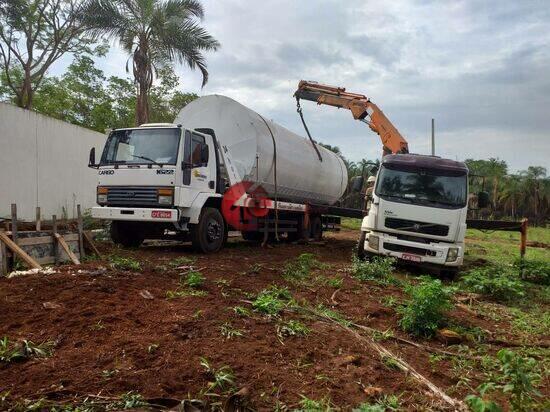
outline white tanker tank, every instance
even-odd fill
[[[271,198],[277,195],[278,199],[301,203],[306,202],[331,205],[340,199],[347,187],[347,170],[343,161],[338,155],[316,144],[322,160],[310,141],[269,120],[234,100],[220,95],[210,95],[195,100],[182,109],[174,121],[189,129],[212,129],[225,157],[230,160],[240,180],[259,182]],[[277,186],[275,191],[275,169],[276,168]],[[231,185],[238,182],[231,180]]]

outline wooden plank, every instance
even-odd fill
[[[88,232],[84,231],[83,230],[83,235],[84,239],[88,244],[93,253],[101,259],[102,257],[101,253],[100,253],[91,237]]]
[[[51,244],[54,240],[54,236],[37,236],[35,237],[24,237],[26,238],[19,237],[18,246],[29,246],[36,245]],[[68,242],[78,242],[78,234],[63,234],[64,239]]]
[[[5,244],[2,242],[0,242],[0,276],[6,276],[8,273],[8,265],[7,267],[8,261],[7,252]]]
[[[17,244],[17,205],[15,204],[11,204],[11,232],[13,243]]]
[[[36,231],[41,231],[41,211],[40,207],[37,206],[36,209]]]
[[[77,257],[72,251],[66,242],[64,238],[60,234],[56,233],[55,232],[54,236],[62,247],[67,255],[68,255],[70,259],[74,264],[79,265],[80,263],[79,259]]]
[[[59,253],[58,242],[53,242],[53,249],[54,263],[58,265],[59,257]],[[57,222],[56,215],[52,215],[52,236],[54,239],[57,232]]]
[[[26,264],[32,268],[42,269],[42,267],[31,257],[15,243],[4,233],[0,231],[0,240],[11,250],[23,260]]]
[[[79,203],[77,206],[77,221],[78,239],[78,243],[80,255],[81,257],[85,257],[84,243],[83,236],[83,219],[81,211],[81,206]]]

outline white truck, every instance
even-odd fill
[[[378,255],[391,256],[402,260],[452,272],[463,264],[468,196],[468,169],[464,163],[438,157],[409,154],[384,155],[379,169],[367,216],[362,221],[358,253],[359,257]]]
[[[93,148],[90,153],[89,166],[98,169],[97,207],[92,208],[92,217],[111,221],[111,237],[114,242],[127,246],[137,247],[146,239],[168,239],[191,240],[196,249],[205,252],[216,252],[223,246],[230,229],[240,230],[246,240],[259,240],[279,236],[295,239],[304,237],[321,238],[323,227],[332,227],[337,221],[327,216],[328,208],[341,198],[347,186],[347,171],[343,160],[332,152],[285,129],[229,98],[215,95],[198,98],[181,110],[174,124],[145,124],[140,127],[114,130],[110,133],[98,163]]]
[[[383,147],[383,157],[376,179],[374,190],[368,188],[357,253],[360,258],[376,255],[391,256],[401,260],[450,272],[456,271],[463,263],[468,201],[468,169],[464,163],[433,156],[409,154],[408,143],[382,111],[365,95],[347,92],[344,88],[331,86],[308,81],[301,81],[295,93],[299,112],[305,125],[300,105],[300,99],[316,102],[319,105],[326,105],[350,110],[355,119],[364,122],[380,137]],[[480,192],[477,196],[478,207],[487,207],[488,193]],[[362,186],[362,177],[353,184],[358,187]]]

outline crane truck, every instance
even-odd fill
[[[407,141],[380,109],[365,95],[347,92],[345,88],[330,86],[308,81],[301,81],[295,93],[300,114],[300,100],[314,101],[319,105],[326,105],[350,110],[354,119],[365,122],[380,137],[383,148],[382,160],[376,175],[375,185],[368,203],[370,207],[362,220],[360,237],[357,253],[361,259],[379,255],[388,256],[441,271],[455,272],[462,264],[464,256],[468,195],[468,169],[464,163],[435,156],[410,154]],[[478,194],[478,207],[485,207],[487,196]]]

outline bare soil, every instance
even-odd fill
[[[351,255],[356,241],[356,231],[328,234],[324,243],[307,245],[281,244],[266,248],[233,239],[222,253],[211,255],[194,254],[187,245],[148,245],[135,250],[119,249],[108,243],[98,245],[104,254],[133,257],[142,263],[140,272],[113,270],[108,261],[95,261],[78,266],[61,266],[59,274],[0,279],[0,337],[7,336],[13,341],[55,342],[54,356],[0,365],[0,393],[8,391],[11,404],[22,400],[45,398],[61,402],[77,402],[89,394],[110,399],[133,390],[147,398],[199,399],[211,378],[200,365],[200,357],[207,358],[213,367],[229,366],[235,373],[237,388],[248,387],[250,395],[249,406],[255,410],[272,410],[278,404],[297,409],[303,396],[313,399],[329,399],[335,407],[348,411],[369,399],[368,389],[379,388],[383,394],[397,394],[404,409],[444,409],[444,405],[424,386],[382,361],[379,355],[337,325],[293,313],[282,314],[282,320],[299,319],[311,329],[309,336],[281,338],[276,334],[279,320],[255,313],[248,317],[239,316],[231,309],[235,306],[247,306],[253,295],[273,284],[287,286],[297,301],[313,306],[322,304],[335,310],[356,323],[384,331],[391,329],[397,337],[412,338],[399,331],[397,312],[386,303],[390,295],[398,302],[405,298],[399,287],[357,282],[349,273]],[[459,384],[449,359],[442,360],[434,367],[429,352],[391,339],[379,342],[414,367],[417,371],[455,398],[462,399],[470,390]],[[335,288],[314,281],[303,284],[288,283],[282,276],[284,265],[303,253],[312,253],[328,267],[314,271],[311,276],[343,277],[343,285],[335,295]],[[180,276],[186,270],[173,267],[173,260],[182,256],[191,257],[206,279],[203,289],[208,295],[166,299],[166,291],[177,289]],[[459,308],[450,313],[454,323],[506,336],[509,325],[506,321],[498,322]],[[228,323],[244,334],[228,339],[221,334],[221,326]],[[436,340],[417,341],[435,348],[453,350]],[[395,275],[416,277],[418,273],[399,268]],[[469,383],[473,388],[482,381],[474,373]],[[492,345],[490,352],[498,350],[500,345]]]

